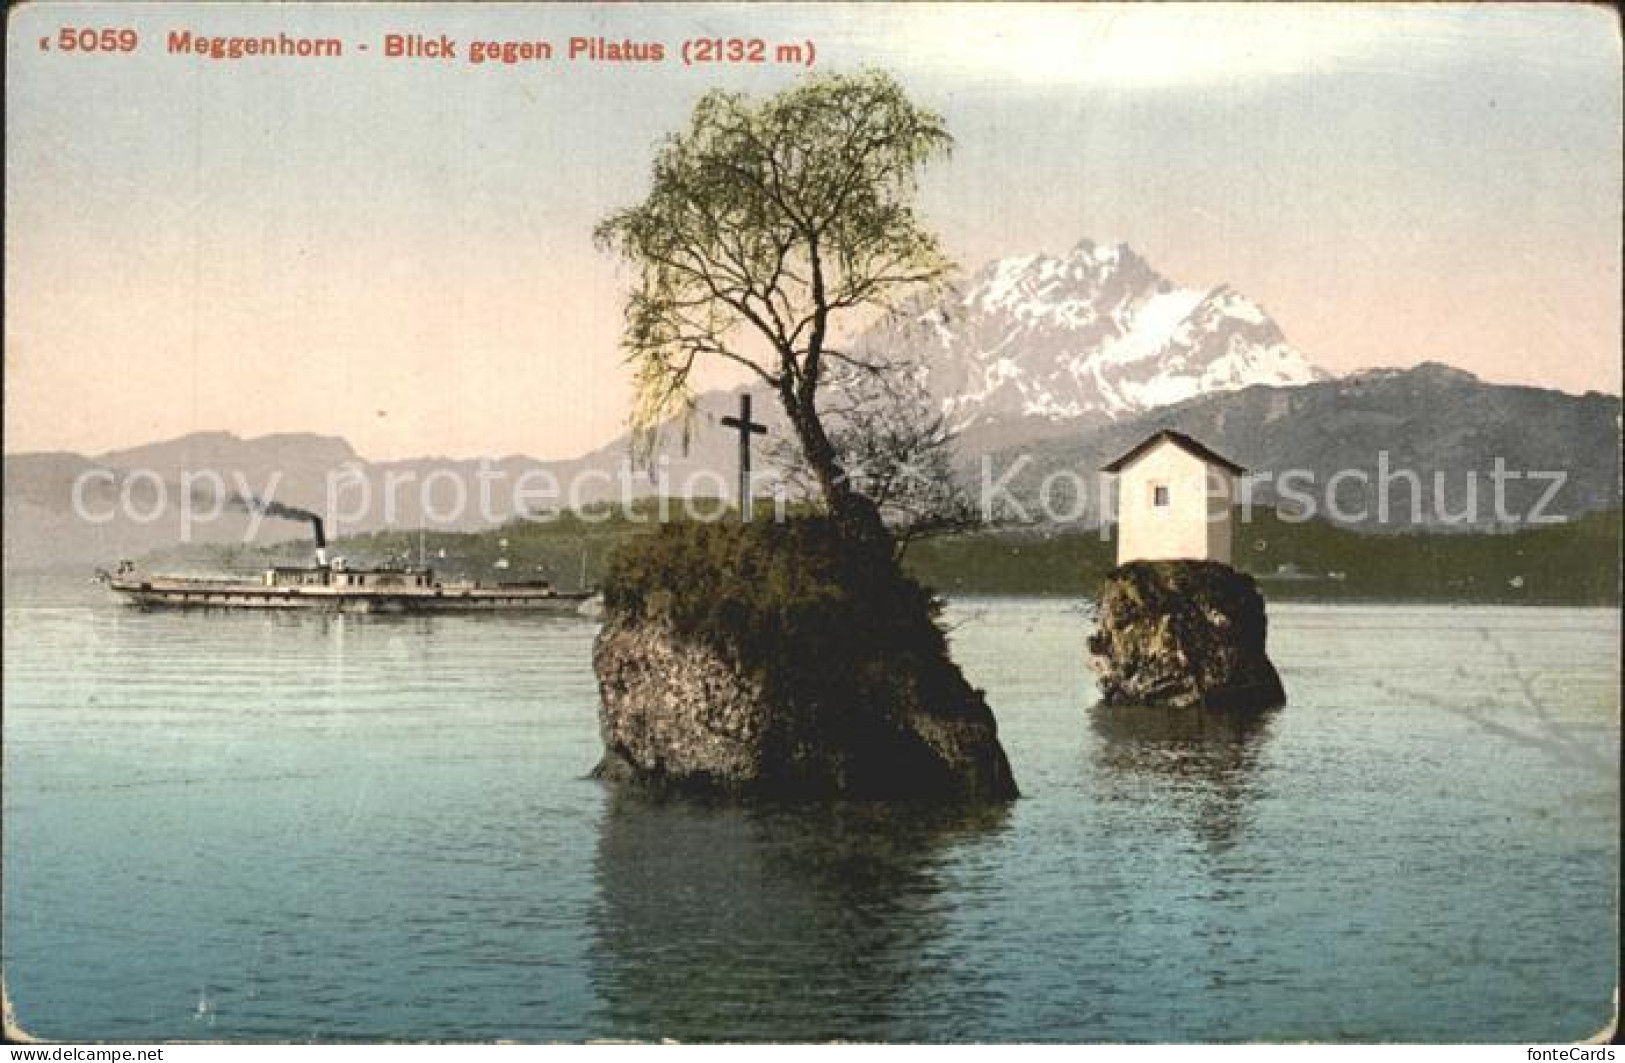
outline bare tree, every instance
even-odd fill
[[[909,366],[901,365],[880,370],[848,366],[830,380],[822,410],[829,437],[843,469],[856,491],[872,502],[895,537],[898,557],[918,538],[968,527],[976,523],[976,509],[953,467],[955,436],[942,412]],[[785,481],[798,493],[810,494],[815,487],[796,441],[780,438],[771,454]]]

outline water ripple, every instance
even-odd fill
[[[1617,749],[1618,616],[1602,610],[1276,606],[1271,644],[1293,702],[1274,717],[1243,726],[1103,719],[1082,654],[1087,620],[1066,602],[999,599],[952,606],[955,654],[998,711],[1002,736],[1027,798],[992,814],[853,806],[745,810],[638,802],[582,778],[599,754],[590,624],[539,618],[414,618],[144,614],[69,593],[6,606],[4,969],[23,1024],[46,1037],[286,1039],[1085,1040],[1561,1040],[1588,1034],[1609,1011],[1615,943],[1618,767],[1587,754]]]

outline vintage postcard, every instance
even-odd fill
[[[904,1042],[1522,1044],[1531,1058],[1604,1059],[1614,1023],[1619,956],[1621,411],[1621,28],[1614,9],[1590,4],[30,3],[7,9],[4,388],[4,1002],[7,1038],[59,1043]]]

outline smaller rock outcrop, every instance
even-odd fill
[[[855,555],[828,520],[810,518],[781,524],[733,525],[675,524],[620,548],[605,578],[605,622],[594,647],[605,754],[594,774],[609,781],[732,797],[1007,800],[1018,795],[990,708],[950,660],[929,593],[903,574],[888,552]]]
[[[1106,576],[1098,608],[1098,627],[1087,643],[1104,705],[1186,708],[1196,706],[1232,709],[1260,709],[1280,705],[1287,699],[1278,674],[1266,654],[1266,606],[1253,578],[1221,563],[1209,561],[1135,561],[1118,567]]]

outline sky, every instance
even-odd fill
[[[831,73],[879,66],[947,121],[956,149],[924,174],[920,208],[966,273],[1000,255],[1065,252],[1083,238],[1125,241],[1181,286],[1230,284],[1263,306],[1309,359],[1335,373],[1435,359],[1497,381],[1619,393],[1621,377],[1620,28],[1610,7],[1560,4],[526,5],[34,4],[9,9],[7,48],[5,450],[98,453],[202,430],[339,434],[372,460],[439,455],[569,457],[607,442],[625,427],[630,379],[617,344],[627,272],[590,241],[594,223],[645,193],[653,150],[712,86],[769,94],[805,75],[805,65],[686,66],[675,56],[687,38],[742,37],[815,48],[812,69]],[[169,52],[171,33],[204,36],[283,34],[342,39],[343,57],[213,59]],[[570,36],[663,43],[664,63],[585,63],[563,58]],[[549,40],[558,51],[547,64],[469,64],[473,40]],[[389,33],[455,38],[458,60],[384,58]],[[134,52],[64,53],[61,31],[134,28]]]

